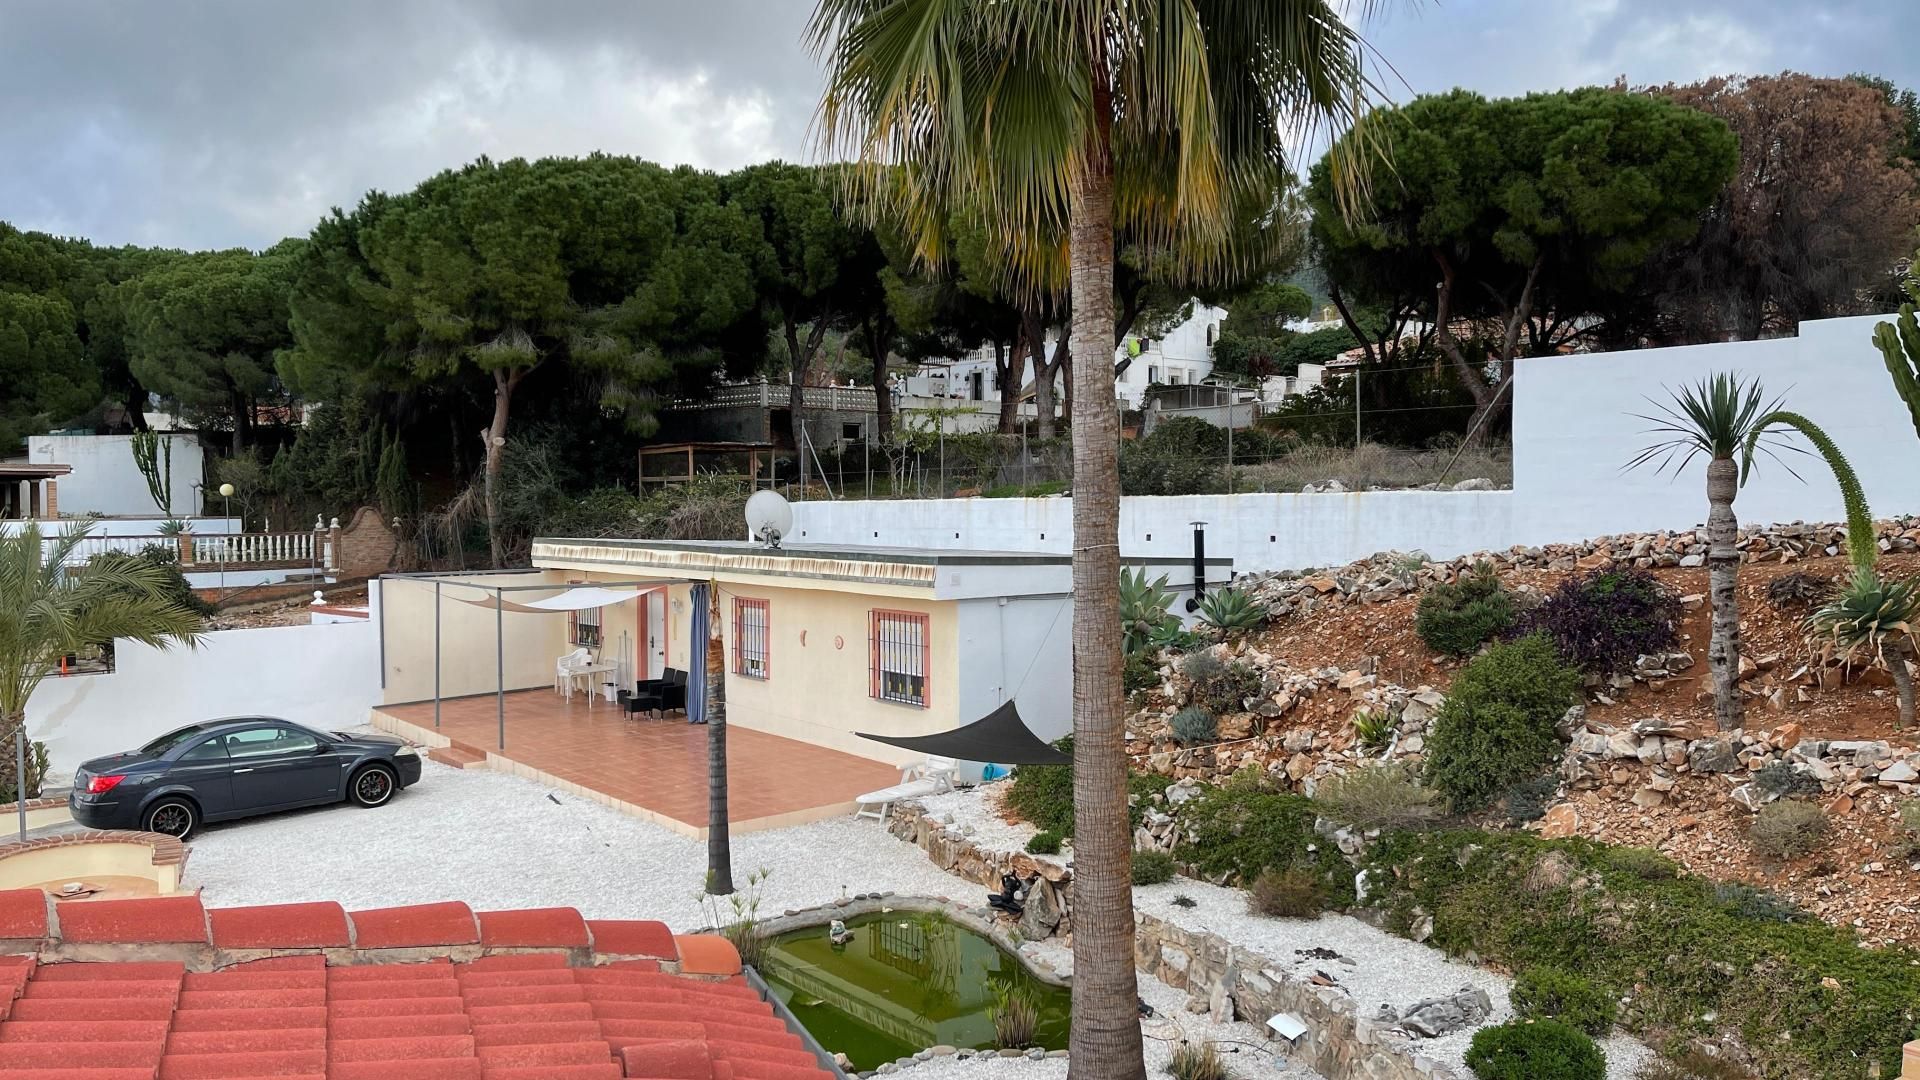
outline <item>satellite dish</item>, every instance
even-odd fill
[[[745,515],[751,537],[761,541],[771,548],[779,548],[781,539],[793,529],[793,514],[791,506],[784,497],[772,490],[763,489],[751,495],[745,506]]]

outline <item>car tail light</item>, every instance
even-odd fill
[[[102,794],[110,791],[125,779],[124,774],[118,775],[94,776],[88,779],[87,794]]]

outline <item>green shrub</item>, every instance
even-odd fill
[[[1195,705],[1181,709],[1172,716],[1169,723],[1174,738],[1184,747],[1216,741],[1219,725],[1213,713],[1202,707]]]
[[[1005,797],[1005,806],[1021,819],[1043,830],[1055,832],[1064,838],[1072,836],[1074,831],[1073,770],[1072,765],[1024,765],[1015,769]],[[1148,796],[1164,791],[1171,783],[1171,778],[1149,774],[1130,774],[1127,780],[1130,794],[1136,796],[1130,809],[1131,822],[1136,828],[1140,823]],[[1066,736],[1052,744],[1070,758],[1073,754],[1073,736]]]
[[[1679,864],[1649,848],[1624,846],[1612,848],[1608,853],[1608,861],[1615,869],[1638,876],[1648,881],[1667,880],[1679,875]]]
[[[1334,846],[1318,837],[1312,828],[1319,812],[1313,801],[1304,796],[1280,792],[1266,785],[1264,778],[1256,773],[1237,776],[1224,784],[1204,790],[1178,809],[1183,842],[1176,854],[1206,878],[1226,877],[1252,883],[1264,870],[1308,866],[1324,883],[1331,906],[1344,906],[1352,902],[1352,870]]]
[[[1518,781],[1508,786],[1502,796],[1510,823],[1517,827],[1539,819],[1544,816],[1558,790],[1559,780],[1553,773]]]
[[[1723,1058],[1714,1057],[1697,1050],[1687,1050],[1670,1059],[1660,1059],[1648,1062],[1635,1073],[1634,1080],[1755,1080],[1754,1074],[1736,1063]]]
[[[1143,649],[1126,655],[1122,668],[1123,689],[1129,695],[1158,688],[1161,684],[1158,663],[1153,650]]]
[[[1516,977],[1510,993],[1510,1000],[1516,1016],[1523,1019],[1551,1019],[1569,1025],[1596,1037],[1604,1036],[1612,1030],[1618,1010],[1615,999],[1586,978],[1548,967],[1537,967],[1522,971]]]
[[[1777,799],[1820,794],[1823,789],[1819,780],[1806,770],[1797,768],[1783,760],[1769,763],[1753,774],[1751,780],[1756,790],[1772,798]]]
[[[1424,643],[1435,652],[1458,657],[1470,656],[1483,644],[1504,632],[1513,624],[1515,613],[1511,597],[1501,585],[1490,564],[1480,563],[1471,574],[1462,575],[1457,581],[1432,587],[1423,594],[1416,612],[1416,631]]]
[[[1159,884],[1172,880],[1177,869],[1174,857],[1169,853],[1157,850],[1141,850],[1133,852],[1131,859],[1131,880],[1134,885],[1139,886]]]
[[[1245,701],[1260,694],[1263,687],[1262,678],[1248,665],[1239,661],[1226,663],[1209,648],[1187,654],[1180,662],[1180,671],[1190,681],[1192,702],[1217,714],[1245,712]]]
[[[1422,786],[1408,768],[1399,764],[1380,764],[1361,768],[1320,781],[1312,798],[1327,818],[1361,830],[1416,827],[1432,821],[1439,813],[1434,792]]]
[[[1254,913],[1272,917],[1311,918],[1321,914],[1328,906],[1328,891],[1324,879],[1312,869],[1298,866],[1285,869],[1272,869],[1262,872],[1252,883],[1248,890],[1249,908]]]
[[[1779,801],[1762,806],[1749,830],[1750,844],[1755,853],[1767,859],[1784,861],[1810,854],[1825,845],[1830,825],[1825,812],[1818,806],[1810,803],[1793,801]]]
[[[1675,1033],[1733,1036],[1762,1051],[1759,1070],[1767,1080],[1865,1080],[1868,1063],[1878,1061],[1885,1076],[1897,1070],[1901,1045],[1914,1031],[1914,1003],[1920,1000],[1920,950],[1901,945],[1864,949],[1855,931],[1813,919],[1765,890],[1717,883],[1685,873],[1655,880],[1618,867],[1608,846],[1583,839],[1545,840],[1531,833],[1458,830],[1389,833],[1368,845],[1359,861],[1367,876],[1369,901],[1391,929],[1404,933],[1430,916],[1432,946],[1517,971],[1549,965],[1605,988],[1633,987],[1633,1000],[1619,1021],[1640,1037],[1655,1042]]]
[[[1581,676],[1560,661],[1551,644],[1541,637],[1532,635],[1493,647],[1466,665],[1455,679],[1427,741],[1426,781],[1445,796],[1456,812],[1486,807],[1513,783],[1542,773],[1560,757],[1561,745],[1555,725],[1580,696]]]
[[[1024,847],[1027,852],[1033,854],[1057,854],[1062,848],[1062,838],[1060,834],[1051,830],[1043,830],[1031,836]]]
[[[1213,1042],[1198,1043],[1183,1041],[1173,1051],[1166,1067],[1166,1072],[1177,1080],[1231,1080],[1231,1075]]]
[[[1590,1036],[1570,1026],[1550,1020],[1514,1021],[1476,1031],[1464,1060],[1479,1080],[1606,1080],[1606,1058]]]

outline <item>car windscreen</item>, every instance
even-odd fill
[[[160,756],[177,746],[201,734],[208,729],[209,725],[197,724],[181,728],[158,737],[140,748],[141,753],[154,756]]]

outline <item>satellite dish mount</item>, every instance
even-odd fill
[[[782,537],[791,532],[793,525],[793,511],[787,500],[775,491],[763,489],[752,494],[746,503],[745,516],[751,538],[760,542],[770,549],[780,549]]]

